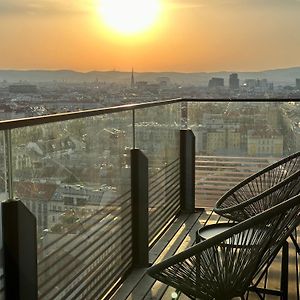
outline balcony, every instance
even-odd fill
[[[1,174],[0,178],[1,200],[19,199],[36,218],[38,279],[38,299],[170,299],[174,290],[151,279],[144,273],[148,264],[158,261],[186,248],[194,242],[196,230],[202,225],[221,221],[211,210],[220,196],[243,179],[284,156],[299,150],[300,140],[297,115],[300,104],[260,100],[255,102],[223,101],[219,100],[209,102],[193,99],[176,99],[167,101],[124,106],[1,122],[0,154]],[[289,277],[289,299],[299,299],[299,256],[290,244]],[[280,253],[262,283],[262,287],[279,290],[282,272]],[[255,293],[250,293],[249,299],[259,299]],[[2,297],[4,293],[4,278],[2,274]],[[179,299],[188,299],[183,295],[178,295]],[[192,147],[194,136],[196,147]],[[268,295],[267,299],[277,299]]]

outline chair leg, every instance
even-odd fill
[[[285,241],[282,248],[282,253],[281,272],[281,289],[282,295],[281,299],[284,300],[288,300],[288,273],[289,255],[289,246],[287,241]]]

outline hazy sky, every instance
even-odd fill
[[[123,36],[108,29],[103,23],[98,11],[101,0],[78,0],[74,1],[58,0],[0,0],[0,69],[70,69],[82,71],[97,70],[117,70],[128,71],[133,66],[136,71],[182,71],[186,72],[203,71],[249,71],[298,66],[300,66],[300,0],[159,0],[162,7],[157,21],[151,29],[139,35]]]

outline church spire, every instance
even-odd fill
[[[134,88],[134,71],[132,67],[131,78],[131,88]]]

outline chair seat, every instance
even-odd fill
[[[225,300],[243,296],[246,291],[255,277],[273,258],[287,238],[300,222],[300,194],[240,223],[232,225],[231,224],[221,225],[219,229],[215,226],[209,226],[208,229],[204,228],[199,232],[205,237],[209,238],[198,243],[184,251],[155,265],[148,269],[149,275],[181,291],[192,298]],[[218,231],[217,230],[221,231],[214,236],[210,236]],[[226,225],[230,227],[225,231]]]
[[[297,152],[265,168],[253,175],[247,178],[224,194],[217,202],[214,211],[218,214],[231,220],[239,222],[247,219],[281,202],[298,194],[300,190],[300,152]]]

